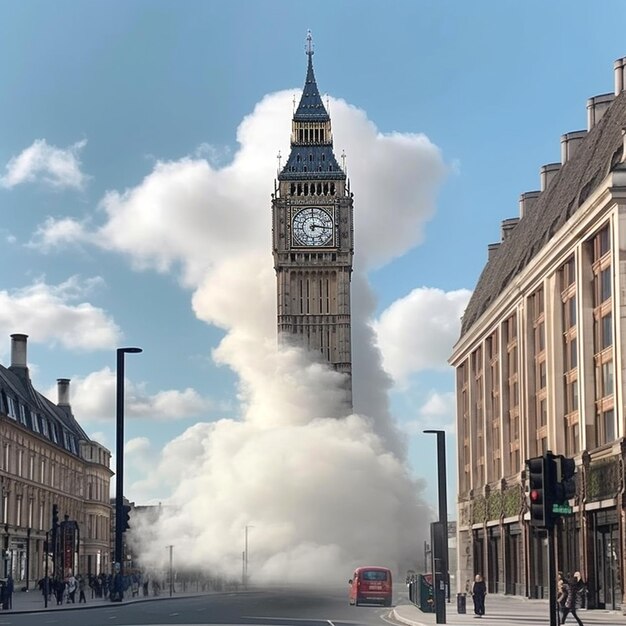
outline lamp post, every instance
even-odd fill
[[[449,589],[448,555],[447,506],[446,450],[445,443],[445,430],[424,430],[424,434],[436,434],[437,438],[438,493],[439,523],[441,527],[442,539],[441,553],[437,555],[435,541],[431,541],[431,546],[433,562],[438,558],[440,559],[441,574],[443,579],[443,584]],[[446,623],[446,611],[445,602],[446,591],[439,584],[435,590],[436,612],[437,612],[436,623]],[[440,583],[436,579],[435,572],[433,570],[433,583]]]
[[[251,525],[246,525],[245,528],[244,553],[244,565],[243,563],[244,574],[243,579],[244,587],[247,588],[248,582],[248,562],[249,558],[248,545],[248,529],[254,527]]]
[[[174,545],[169,545],[165,547],[169,550],[169,594],[171,598],[173,594],[173,551]]]
[[[123,556],[122,552],[123,538],[123,472],[124,464],[123,460],[124,434],[124,361],[126,353],[141,353],[143,349],[136,347],[117,348],[116,410],[116,502],[115,511],[116,515],[115,536],[115,561],[119,566],[120,581],[123,574]],[[119,600],[123,599],[123,584],[119,584]]]

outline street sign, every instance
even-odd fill
[[[572,507],[568,505],[558,504],[553,504],[552,507],[552,512],[555,513],[563,515],[564,514],[571,514],[573,511]]]

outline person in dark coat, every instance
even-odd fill
[[[567,616],[571,613],[579,626],[584,626],[576,612],[577,599],[580,594],[579,580],[574,576],[573,576],[565,582],[563,587],[565,596],[564,608],[562,613],[561,624],[565,624]]]
[[[14,590],[14,583],[13,579],[10,574],[7,579],[5,592],[6,594],[6,599],[8,608],[12,610],[12,597]]]
[[[472,588],[472,594],[474,605],[474,612],[477,618],[481,618],[485,613],[485,607],[486,585],[481,575],[477,573]]]
[[[65,588],[65,583],[62,579],[58,578],[53,582],[55,596],[57,601],[57,605],[63,605],[63,599]]]

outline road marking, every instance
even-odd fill
[[[335,626],[333,622],[330,620],[326,620],[329,625],[331,626]]]
[[[177,612],[173,613],[168,614],[171,616],[177,616],[180,614]]]

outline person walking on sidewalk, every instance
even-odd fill
[[[565,624],[567,616],[571,613],[579,626],[584,626],[583,623],[578,616],[576,612],[576,606],[579,593],[579,582],[574,575],[566,582],[565,582],[563,587],[565,595],[565,606],[564,606],[561,620],[561,624]]]
[[[67,588],[68,596],[67,603],[75,603],[75,595],[77,587],[77,581],[73,574],[70,574],[67,580]]]
[[[83,602],[86,603],[86,598],[85,594],[86,582],[84,577],[81,573],[78,578],[79,599],[79,603]]]
[[[474,612],[476,617],[481,618],[485,613],[485,607],[486,585],[481,575],[477,573],[472,588],[472,594],[474,605]]]

